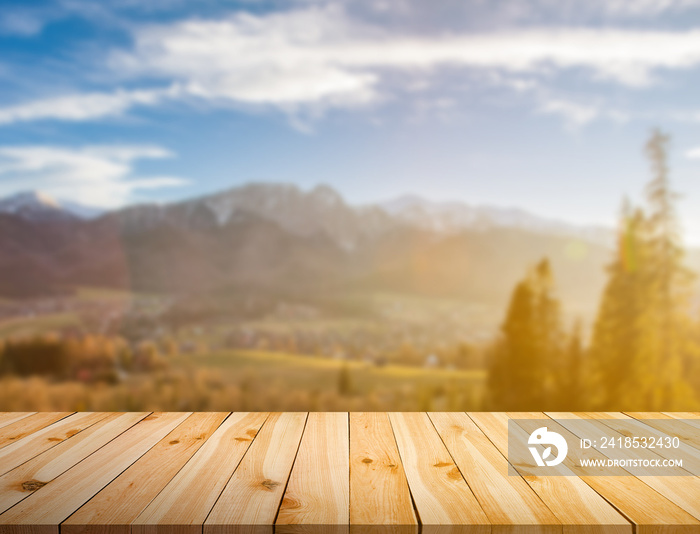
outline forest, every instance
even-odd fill
[[[656,130],[645,147],[653,176],[646,189],[646,206],[634,206],[625,201],[620,214],[616,251],[607,268],[607,280],[588,343],[578,323],[568,330],[561,322],[560,303],[556,298],[554,274],[546,258],[536,265],[514,289],[499,339],[491,349],[487,407],[498,410],[635,411],[678,411],[695,409],[700,388],[700,325],[693,291],[695,274],[686,268],[675,206],[678,195],[671,189],[667,151],[670,137]]]

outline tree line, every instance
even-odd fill
[[[168,364],[166,357],[168,347],[166,343],[157,344],[151,341],[144,341],[133,347],[123,338],[93,334],[82,334],[63,335],[59,333],[46,333],[30,337],[5,340],[0,340],[0,377],[7,375],[20,377],[43,376],[56,380],[76,380],[89,383],[98,382],[117,383],[120,379],[120,373],[145,373],[164,369]]]
[[[515,287],[498,338],[490,349],[487,408],[492,410],[541,411],[613,410],[618,411],[692,410],[697,408],[700,394],[700,323],[692,307],[694,274],[685,265],[675,205],[678,197],[670,186],[668,160],[669,137],[657,130],[651,136],[645,148],[653,176],[647,186],[644,206],[634,206],[628,201],[623,202],[614,254],[607,268],[607,279],[588,343],[584,342],[581,323],[566,329],[562,320],[560,303],[556,296],[554,275],[547,259],[534,266]]]

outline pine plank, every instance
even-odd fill
[[[685,420],[686,424],[700,429],[700,412],[662,412],[663,414],[668,416],[674,419],[678,419]]]
[[[465,481],[426,413],[389,413],[390,419],[411,492],[420,521],[424,525],[460,525],[469,527],[469,533],[490,532],[489,520]]]
[[[700,478],[691,476],[654,476],[651,470],[652,476],[644,476],[640,479],[646,484],[651,487],[657,492],[667,498],[693,516],[695,519],[700,520],[700,501],[697,497],[700,493]],[[591,425],[603,425],[603,421],[599,419],[600,413],[576,414],[580,417],[585,417]],[[643,451],[638,448],[628,457],[658,458],[658,456],[651,451]],[[607,426],[609,432],[614,430]]]
[[[84,459],[145,417],[148,413],[134,414],[115,413],[108,415],[102,420],[83,431],[0,477],[0,513],[5,511],[27,497],[33,492],[50,483],[60,475]]]
[[[58,534],[59,529],[58,525],[152,447],[187,417],[189,413],[154,413],[149,415],[45,486],[41,488],[0,516],[0,523],[3,534],[20,534],[49,533]],[[137,414],[141,417],[146,414]]]
[[[367,532],[413,533],[418,531],[418,525],[405,473],[388,415],[384,412],[376,413],[350,413],[350,531]],[[375,527],[368,529],[369,524]]]
[[[551,476],[541,477],[530,475],[522,477],[526,481],[562,524],[564,534],[572,533],[601,534],[633,534],[632,525],[595,491],[566,468],[564,464],[560,464],[563,473],[567,473],[573,476]],[[508,422],[509,416],[504,413],[469,412],[469,416],[510,462],[516,465],[532,465],[532,458],[518,455],[523,451],[513,451],[513,455],[508,456]],[[526,414],[512,413],[509,418],[527,418]],[[518,434],[521,439],[527,440],[528,434],[524,430]]]
[[[600,438],[604,436],[613,439],[625,436],[596,418],[592,418],[584,412],[576,413],[566,413],[548,412],[549,416],[558,420],[573,433],[580,437],[588,438],[598,442],[597,446],[588,450],[597,450],[599,454],[606,458],[610,456],[625,459],[638,459],[659,460],[660,456],[651,449],[640,448],[636,449],[615,447],[606,449],[600,446]],[[620,472],[627,473],[631,470],[638,474],[654,476],[656,473],[654,468],[637,467],[628,469],[619,468]],[[690,474],[680,468],[667,468],[669,473],[672,469],[680,476]],[[603,473],[609,473],[610,469],[606,468],[600,468]]]
[[[602,424],[621,434],[625,437],[644,436],[648,436],[656,438],[664,438],[669,436],[644,422],[634,419],[620,412],[606,412],[602,413],[596,412],[593,416]],[[680,440],[680,448],[665,448],[645,449],[636,449],[635,452],[648,452],[653,453],[654,457],[660,457],[668,459],[683,459],[683,469],[695,475],[700,475],[700,450],[697,449]],[[584,414],[587,417],[591,417],[592,413]]]
[[[169,483],[132,523],[132,533],[137,534],[155,534],[161,532],[201,533],[207,516],[267,417],[268,413],[232,413],[220,426]]]
[[[204,525],[204,534],[223,534],[232,532],[233,525],[237,526],[236,532],[272,532],[274,523],[295,459],[307,419],[307,412],[298,413],[276,413],[270,414],[213,508]]]
[[[45,451],[55,446],[106,417],[108,413],[75,413],[48,426],[10,444],[0,450],[0,476],[15,468]]]
[[[66,417],[70,416],[74,412],[41,412],[22,418],[0,429],[0,449],[1,449],[29,435]]]
[[[571,476],[508,476],[507,414],[461,414],[311,413],[290,414],[248,414],[258,426],[246,427],[240,414],[172,414],[0,414],[0,438],[9,438],[0,449],[0,532],[11,534],[58,534],[60,523],[61,534],[192,534],[274,534],[297,533],[416,534],[418,515],[423,519],[422,534],[469,532],[570,534],[575,533],[636,534],[688,534],[700,531],[700,478],[691,476],[631,476],[620,467],[618,476],[587,476],[580,463],[583,458],[605,458],[604,450],[571,450],[561,469]],[[621,429],[621,435],[671,433],[681,438],[683,459],[700,462],[698,413],[644,413],[594,413],[595,421],[588,421],[585,414],[555,413],[541,413],[509,414],[521,420],[519,434],[526,438],[531,430],[546,425],[573,440],[604,430],[609,434]],[[530,455],[509,459],[519,466],[533,464]],[[633,451],[630,457],[659,457],[654,451]],[[240,428],[222,440],[221,428],[234,425]]]
[[[592,468],[581,468],[581,462],[584,457],[592,459],[606,459],[606,450],[593,447],[582,452],[577,448],[571,448],[565,462],[571,470],[635,524],[637,534],[663,534],[696,532],[700,527],[700,523],[688,513],[644,482],[648,478],[639,479],[621,468],[597,468],[611,474],[590,476]],[[548,428],[561,434],[571,442],[601,434],[591,421],[571,413],[547,413],[558,422],[547,421]],[[542,426],[542,421],[533,422],[537,427]]]
[[[216,413],[195,413],[190,416],[108,485],[61,524],[61,534],[130,534],[131,524],[138,516],[224,421],[229,414],[227,411]]]
[[[0,429],[22,419],[31,415],[35,414],[37,412],[0,412]]]
[[[284,495],[276,522],[275,532],[287,533],[291,532],[338,533],[349,532],[349,422],[348,413],[315,412],[309,414],[306,425],[286,491]]]
[[[508,461],[465,413],[450,413],[442,412],[428,414],[443,441],[489,519],[494,534],[518,533],[523,532],[550,534],[562,532],[561,524],[547,507],[522,478],[508,475]]]
[[[678,436],[681,441],[694,448],[700,451],[700,428],[686,422],[658,412],[625,412],[625,414],[670,436]]]

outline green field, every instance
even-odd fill
[[[79,300],[86,301],[97,301],[102,302],[106,301],[127,302],[139,297],[141,295],[128,291],[105,288],[81,286],[76,288],[74,297]]]
[[[31,336],[45,333],[59,331],[66,328],[75,327],[80,327],[82,324],[79,318],[74,314],[70,313],[56,314],[44,315],[36,317],[18,317],[0,321],[0,338]]]
[[[417,389],[453,387],[459,389],[479,390],[483,387],[486,376],[486,370],[454,370],[388,365],[380,367],[363,362],[345,361],[280,353],[256,351],[217,351],[209,355],[185,357],[187,363],[221,371],[223,380],[249,376],[272,383],[287,384],[290,388],[322,391],[338,389],[340,369],[347,368],[353,393],[361,395],[374,391],[384,391],[405,388]]]

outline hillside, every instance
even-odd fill
[[[220,193],[175,204],[133,206],[92,219],[72,216],[47,218],[36,212],[0,213],[0,296],[40,296],[68,292],[81,285],[169,294],[248,293],[285,295],[297,298],[313,298],[332,293],[386,291],[465,299],[502,306],[514,283],[532,263],[545,255],[552,260],[563,300],[574,309],[590,310],[595,304],[604,279],[603,267],[610,253],[600,240],[583,238],[587,230],[567,231],[568,226],[552,227],[553,221],[545,223],[533,217],[499,218],[458,219],[447,228],[411,220],[396,204],[390,209],[377,206],[352,207],[336,192],[324,185],[305,192],[292,185],[252,184]],[[53,214],[59,207],[47,204]],[[454,204],[447,211],[454,215]]]

